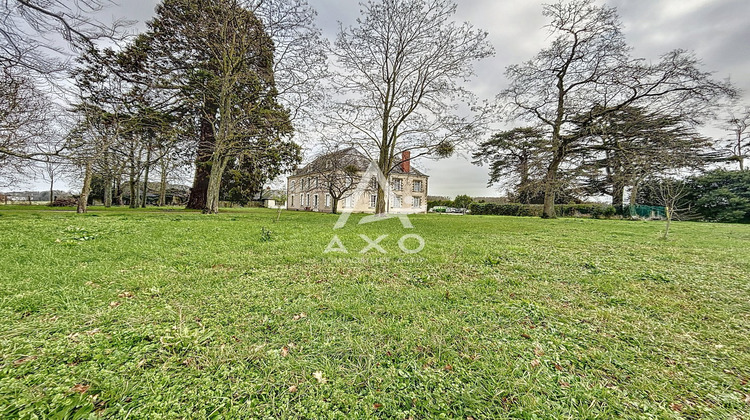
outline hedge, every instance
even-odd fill
[[[541,217],[543,210],[543,205],[509,204],[479,203],[472,203],[469,208],[472,215],[495,215],[512,216]],[[586,216],[596,218],[603,218],[615,216],[616,210],[613,206],[601,204],[568,204],[564,205],[555,205],[556,214],[561,217],[573,217]]]

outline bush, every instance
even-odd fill
[[[66,198],[59,198],[53,201],[52,206],[55,207],[73,207],[77,206],[77,198],[68,197]]]
[[[472,203],[469,208],[472,214],[477,215],[498,215],[509,216],[540,217],[543,212],[543,206],[541,205],[481,203]],[[596,218],[608,218],[616,215],[616,210],[612,205],[594,204],[569,204],[565,205],[555,205],[556,214],[561,217],[579,217],[584,216]]]
[[[482,203],[472,203],[469,207],[470,212],[475,215],[493,215],[516,216],[525,216],[530,217],[537,216],[541,216],[542,212],[542,205],[508,204]]]
[[[732,171],[716,170],[691,179],[688,183],[689,192],[685,199],[687,203],[692,204],[692,210],[708,221],[738,223],[750,223],[750,171]]]

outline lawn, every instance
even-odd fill
[[[750,417],[750,225],[674,223],[670,241],[659,240],[663,222],[434,215],[411,216],[415,229],[404,230],[397,219],[358,225],[356,214],[343,230],[333,231],[336,215],[287,212],[274,224],[275,212],[263,209],[227,211],[215,217],[173,209],[140,211],[94,208],[87,216],[41,208],[0,208],[0,418],[76,418],[99,415],[114,418],[450,418],[591,418],[595,417],[710,418]],[[397,242],[406,233],[424,237],[425,248],[417,254],[402,253]],[[385,251],[358,252],[368,244],[360,236],[390,235],[378,243]],[[323,253],[335,233],[349,253]],[[402,244],[414,249],[419,243],[412,238]]]

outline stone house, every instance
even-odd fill
[[[331,212],[334,203],[328,188],[331,171],[342,171],[332,163],[344,160],[355,169],[353,182],[356,186],[366,172],[371,161],[354,147],[343,150],[319,156],[309,164],[298,170],[287,179],[287,209],[292,210]],[[428,176],[412,166],[409,152],[403,152],[400,162],[391,171],[388,177],[390,193],[386,200],[387,213],[427,213]],[[344,194],[338,205],[338,211],[350,211],[360,213],[374,213],[377,199],[377,183],[372,176],[365,191],[357,196],[354,188]]]

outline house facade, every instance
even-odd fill
[[[333,198],[330,192],[329,185],[334,178],[330,174],[343,171],[342,166],[331,163],[345,160],[351,177],[351,184],[356,186],[365,174],[370,162],[366,157],[354,148],[344,150],[320,156],[287,179],[287,209],[292,210],[326,212],[331,212],[333,207]],[[386,209],[388,213],[427,213],[428,176],[411,166],[409,152],[404,152],[399,163],[391,171],[388,177],[390,188],[386,201]],[[363,193],[357,195],[355,187],[344,193],[338,204],[338,211],[350,211],[360,213],[374,213],[377,200],[377,181],[372,177]]]

